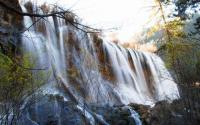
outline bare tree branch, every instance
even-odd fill
[[[66,18],[65,15],[66,13],[70,14],[71,12],[68,10],[63,10],[62,8],[62,11],[58,11],[47,14],[43,14],[27,13],[21,12],[12,7],[9,6],[5,3],[1,1],[0,2],[0,6],[5,7],[5,8],[10,10],[14,12],[19,15],[23,16],[38,17],[44,18],[45,17],[55,16],[61,18],[65,19],[70,24],[76,28],[84,32],[89,33],[97,33],[101,32],[101,30],[90,27],[77,22],[71,22],[71,20]],[[31,26],[35,24],[37,22],[34,22]],[[78,27],[80,26],[84,28],[82,28]],[[89,30],[93,30],[91,31],[87,31]],[[88,30],[86,30],[87,28]]]

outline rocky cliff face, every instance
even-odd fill
[[[11,7],[17,10],[17,11],[21,11],[21,9],[18,0],[0,0],[0,48],[3,52],[3,53],[7,54],[12,51],[13,52],[15,51],[16,47],[20,42],[20,32],[23,28],[23,23],[22,25],[23,19],[23,17],[12,11],[6,7],[7,6]],[[6,6],[4,6],[5,3]]]

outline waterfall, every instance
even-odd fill
[[[107,42],[103,42],[104,46],[110,60],[113,69],[115,74],[117,77],[117,86],[118,86],[117,90],[121,97],[121,100],[126,104],[133,102],[144,104],[150,104],[160,100],[171,99],[171,100],[175,99],[179,97],[177,86],[170,74],[165,67],[164,63],[161,59],[161,58],[154,54],[145,52],[141,52],[129,49],[126,49],[120,46],[118,46],[112,43]]]
[[[76,98],[86,98],[88,102],[108,103],[113,104],[120,103],[127,104],[131,103],[148,104],[152,104],[158,101],[167,99],[168,100],[173,100],[179,97],[179,94],[177,86],[170,74],[165,67],[163,62],[160,57],[152,53],[142,52],[130,49],[126,49],[118,45],[99,38],[98,37],[95,43],[95,38],[71,26],[66,24],[64,20],[56,17],[46,17],[44,20],[37,22],[35,26],[32,26],[33,22],[31,17],[25,16],[24,19],[24,23],[26,30],[23,34],[23,46],[26,53],[30,53],[32,60],[36,63],[35,68],[43,69],[44,68],[52,73],[51,77],[55,77],[63,82],[65,86],[71,89]],[[22,6],[22,11],[27,12],[26,8]],[[37,13],[43,14],[42,10],[37,10]],[[112,77],[112,79],[106,78],[108,77]],[[107,71],[101,71],[102,69]],[[39,19],[37,18],[33,20]]]
[[[30,60],[35,62],[34,68],[39,69],[44,69],[46,73],[50,73],[50,77],[53,81],[45,84],[42,88],[44,92],[52,93],[59,93],[63,95],[63,91],[60,91],[56,84],[62,83],[62,87],[67,88],[69,91],[80,104],[84,101],[88,103],[101,104],[108,104],[112,105],[117,104],[123,104],[136,103],[140,104],[151,105],[158,101],[165,100],[173,100],[179,98],[179,94],[177,86],[170,74],[167,70],[161,58],[154,54],[146,52],[141,52],[130,49],[126,49],[120,46],[105,40],[102,38],[97,38],[84,32],[79,30],[65,22],[65,20],[57,17],[44,17],[44,20],[38,17],[33,18],[26,16],[24,18],[24,25],[26,30],[23,34],[22,40],[24,51],[24,53],[30,53]],[[140,125],[139,117],[135,112],[131,110],[132,116],[136,121],[136,125]],[[92,119],[90,124],[94,124],[94,120],[91,116],[89,112],[87,112],[88,119]],[[42,9],[38,9],[33,11],[34,12],[42,14],[44,13]],[[28,12],[24,5],[21,5],[23,12]],[[76,106],[81,110],[82,110],[82,106]],[[31,25],[36,21],[39,20],[35,25]]]
[[[67,87],[67,80],[65,60],[64,47],[64,42],[62,38],[58,40],[56,32],[55,34],[55,29],[54,24],[52,27],[53,21],[54,20],[50,17],[46,18],[47,22],[42,22],[42,26],[43,24],[46,30],[45,35],[41,33],[37,32],[38,25],[32,26],[33,24],[31,17],[25,16],[24,19],[25,32],[23,33],[22,42],[24,50],[24,53],[28,53],[29,55],[30,60],[34,62],[35,64],[34,68],[39,69],[40,69],[46,72],[46,73],[51,72],[51,76],[54,80],[57,79],[61,79],[66,85]],[[64,26],[62,27],[63,24],[62,21],[59,21],[59,26],[60,26],[59,30],[61,31],[59,35],[62,36],[63,31],[67,28]],[[23,12],[27,12],[26,8],[23,6],[21,6]],[[39,13],[43,14],[42,10],[37,10],[40,12]],[[55,75],[56,73],[56,77],[55,79]]]

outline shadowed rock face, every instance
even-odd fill
[[[106,105],[102,106],[98,105],[87,105],[85,108],[85,112],[80,110],[75,103],[74,103],[70,101],[66,101],[62,96],[56,95],[37,95],[37,98],[31,98],[27,103],[25,107],[19,117],[17,121],[17,125],[94,125],[85,115],[87,111],[92,112],[93,117],[95,113],[94,121],[95,125],[109,125],[107,124],[114,125],[141,125],[136,123],[138,123],[139,122],[134,119],[132,111],[133,110],[131,107],[123,105],[119,106],[112,106]]]
[[[8,29],[6,30],[10,30],[10,28],[15,26],[15,28],[20,28],[18,29],[22,28],[23,25],[22,24],[23,17],[10,10],[5,7],[1,5],[0,8],[1,12],[0,10],[1,13],[0,18],[1,16],[0,21],[1,21],[0,25],[6,28]],[[4,1],[6,0],[0,0],[0,2],[5,3],[6,5],[16,9],[16,10],[21,11],[21,9],[19,5],[18,0],[10,0]]]
[[[185,103],[186,103],[183,98],[179,100],[175,100],[171,103],[170,103],[166,101],[157,102],[154,107],[151,107],[143,105],[133,104],[129,104],[130,108],[131,107],[140,114],[140,117],[144,125],[199,125],[200,119],[199,120],[200,116],[199,110],[200,106],[199,101],[196,101],[196,104],[191,107],[186,106]]]
[[[2,5],[0,5],[1,13],[0,18],[1,16],[1,21],[0,25],[2,26],[6,26],[4,27],[8,26],[7,28],[9,31],[11,27],[19,28],[17,29],[23,28],[22,22],[23,18],[23,17],[10,10],[4,6]],[[21,10],[18,0],[0,0],[0,2],[1,2],[7,5],[8,6],[13,8],[20,12]]]
[[[19,118],[18,123],[20,125],[80,125],[89,124],[89,123],[82,112],[80,112],[80,111],[74,103],[69,101],[64,101],[64,98],[60,96],[54,95],[46,95],[39,98],[36,99],[38,100],[28,102],[27,105],[28,108],[25,109],[22,114]]]
[[[20,45],[20,37],[19,30],[20,32],[23,28],[23,17],[21,16],[1,5],[0,6],[0,48],[2,49],[3,53],[7,53],[12,51],[14,54],[17,45]],[[0,0],[0,2],[2,2],[8,6],[12,7],[19,11],[21,11],[21,9],[19,5],[18,0]]]
[[[135,121],[131,115],[130,109],[137,111],[139,115],[143,125],[199,125],[200,120],[199,118],[200,114],[199,114],[198,110],[191,110],[187,107],[184,106],[183,100],[176,100],[171,103],[164,101],[156,103],[154,107],[150,107],[145,105],[133,104],[134,103],[129,104],[129,108],[124,105],[113,106],[105,105],[104,106],[100,105],[88,105],[87,107],[90,111],[95,113],[101,116],[105,121],[111,125],[135,125]],[[32,101],[28,103],[28,107],[22,114],[18,123],[20,125],[72,125],[77,125],[90,124],[89,122],[80,111],[73,102],[68,101],[64,101],[63,97],[56,95],[45,95],[43,98],[43,96],[33,102]],[[194,107],[198,109],[200,107],[199,103]],[[101,125],[97,119],[95,124]]]
[[[97,113],[98,114],[100,114],[105,120],[106,121],[111,125],[136,125],[136,123],[133,117],[131,116],[132,114],[129,108],[130,107],[122,106],[124,105],[118,106],[112,106],[112,107],[107,105],[103,106],[97,106],[93,105],[92,107],[91,105],[91,110]]]

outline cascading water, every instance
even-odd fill
[[[46,83],[43,88],[44,91],[51,93],[59,93],[59,88],[56,88],[59,81],[63,84],[63,87],[67,88],[72,93],[76,100],[81,104],[84,100],[88,103],[109,104],[124,104],[135,103],[151,105],[160,100],[173,100],[179,98],[179,92],[176,84],[165,67],[163,62],[159,57],[154,54],[127,49],[110,42],[96,38],[98,42],[95,42],[95,37],[88,35],[82,31],[80,31],[72,26],[66,24],[65,20],[57,17],[46,17],[32,26],[33,22],[31,17],[25,16],[24,19],[24,23],[26,30],[23,34],[23,47],[26,53],[30,53],[32,61],[36,62],[35,68],[45,69],[46,73],[51,72],[50,76],[54,81],[50,83]],[[134,111],[131,111],[138,125],[142,124],[137,120],[137,116]],[[32,11],[34,12],[43,14],[42,9]],[[21,5],[23,12],[27,12],[26,8],[22,5]],[[89,112],[86,115],[91,118]],[[39,17],[33,19],[38,21]],[[90,124],[94,124],[92,119]]]
[[[115,44],[107,42],[104,42],[104,47],[110,58],[111,65],[114,70],[115,74],[117,77],[117,86],[118,86],[117,90],[121,97],[121,100],[126,104],[133,102],[144,104],[150,104],[155,102],[155,101],[167,99],[175,99],[179,97],[177,86],[173,80],[169,73],[165,67],[163,61],[159,57],[154,54],[145,52],[140,52],[129,49],[124,49],[124,48],[120,46],[116,46]]]

